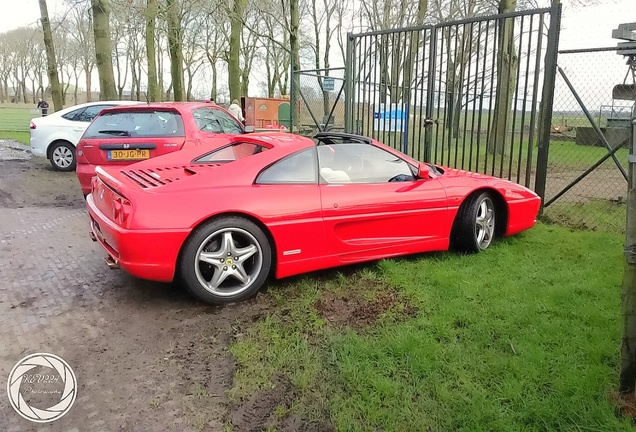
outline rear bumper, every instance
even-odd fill
[[[127,230],[108,219],[95,205],[92,194],[88,194],[87,199],[87,207],[90,217],[91,238],[99,243],[111,258],[106,260],[109,267],[122,269],[131,275],[143,279],[164,282],[169,282],[173,280],[179,251],[189,232],[187,231],[145,230]]]
[[[31,136],[30,141],[30,148],[31,152],[34,156],[43,157],[47,157],[47,146],[43,143],[41,139],[37,139],[37,137],[35,137]]]
[[[77,163],[76,168],[76,174],[78,178],[82,191],[85,195],[91,193],[91,181],[95,175],[95,165],[81,163]]]

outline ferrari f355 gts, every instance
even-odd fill
[[[138,278],[167,282],[179,279],[194,296],[207,303],[220,304],[241,301],[254,295],[269,277],[280,278],[327,268],[403,255],[451,249],[474,253],[487,249],[496,237],[513,235],[535,226],[541,199],[532,191],[518,184],[498,178],[417,161],[373,139],[355,135],[321,132],[312,139],[287,133],[274,132],[229,136],[222,142],[189,148],[122,167],[98,167],[87,199],[91,237],[105,249],[109,266],[122,269]]]

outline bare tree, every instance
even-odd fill
[[[515,72],[517,68],[518,58],[514,44],[514,18],[506,18],[499,27],[497,70],[496,80],[494,119],[487,147],[488,152],[503,154],[506,147],[508,127],[511,115],[512,101],[516,84],[516,76]],[[513,12],[516,8],[517,0],[500,0],[499,5],[499,13]]]
[[[114,62],[114,73],[116,92],[119,99],[123,99],[123,92],[126,86],[130,69],[130,42],[128,38],[128,32],[125,14],[127,12],[119,8],[115,8],[110,14],[111,43],[114,49],[112,57]]]
[[[168,37],[168,48],[170,56],[172,84],[175,101],[183,101],[185,96],[184,91],[183,66],[182,36],[181,19],[181,12],[178,0],[166,0],[167,9]]]
[[[71,40],[74,41],[74,46],[79,48],[77,51],[78,59],[81,64],[81,68],[84,74],[86,91],[86,102],[92,101],[92,96],[91,92],[93,71],[95,66],[95,40],[93,30],[92,18],[89,3],[83,2],[74,4],[66,17],[64,26]]]
[[[46,0],[39,0],[39,4],[41,16],[41,23],[43,31],[44,42],[46,49],[49,82],[51,87],[52,98],[55,111],[63,109],[63,100],[59,81],[52,33],[49,18]]]
[[[148,100],[153,102],[161,100],[160,87],[159,89],[158,83],[156,55],[156,30],[156,20],[158,9],[157,0],[147,0],[145,14],[146,21],[145,34],[145,39],[147,66],[148,78],[147,88]]]
[[[227,23],[228,19],[226,8],[216,8],[210,7],[211,11],[205,15],[205,36],[203,48],[211,71],[210,99],[217,100],[218,63],[225,58],[224,55],[226,51],[229,41],[226,35],[228,31],[228,27]]]
[[[250,76],[260,43],[260,36],[263,31],[260,27],[262,26],[262,19],[257,9],[250,7],[246,12],[245,22],[247,27],[251,29],[256,29],[256,31],[244,30],[241,34],[241,41],[240,56],[243,66],[240,75],[240,95],[247,96],[248,94]]]
[[[230,34],[228,54],[228,75],[230,95],[230,99],[239,98],[242,92],[241,77],[242,76],[240,64],[241,46],[243,27],[248,0],[234,0],[230,16]],[[289,0],[293,2],[298,0]]]
[[[300,71],[300,54],[299,31],[299,0],[289,0],[289,21],[287,27],[289,31],[290,51],[292,75],[293,84],[295,89],[300,89],[300,84],[299,77],[297,71]],[[293,109],[295,109],[293,102],[292,104]]]
[[[67,101],[66,97],[70,86],[71,79],[73,75],[73,70],[77,63],[74,58],[74,54],[72,51],[71,43],[69,40],[69,32],[63,30],[66,26],[60,23],[56,23],[56,27],[63,31],[56,31],[54,35],[54,43],[57,48],[56,52],[58,71],[59,71],[62,100],[62,104],[66,105]]]
[[[110,38],[109,9],[109,5],[108,0],[91,0],[93,15],[93,25],[95,44],[95,53],[100,85],[100,99],[103,100],[115,99],[117,94],[115,87],[115,81],[113,71],[112,56],[112,46]]]
[[[183,45],[183,61],[184,71],[187,79],[186,83],[185,96],[186,100],[193,100],[193,88],[196,74],[203,68],[206,59],[205,40],[201,38],[201,30],[207,23],[206,17],[201,10],[202,5],[195,2],[184,4],[184,9],[182,13]]]

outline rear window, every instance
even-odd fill
[[[268,148],[261,145],[250,143],[237,143],[230,145],[214,151],[203,156],[193,161],[195,163],[218,163],[234,161],[268,150]]]
[[[96,118],[87,129],[84,135],[85,138],[134,137],[185,137],[183,121],[179,113],[172,111],[166,111],[156,110],[154,111],[123,111],[106,113]]]

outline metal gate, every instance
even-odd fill
[[[291,131],[302,135],[311,136],[318,132],[327,130],[344,131],[344,116],[345,110],[343,96],[345,85],[345,67],[329,68],[293,71],[291,83],[291,104],[296,108],[292,110],[292,124]]]
[[[416,158],[452,167],[486,173],[513,180],[534,188],[542,197],[545,185],[550,122],[554,86],[561,7],[557,4],[548,8],[476,18],[434,25],[348,35],[344,97],[345,105],[345,131],[373,137]]]
[[[624,230],[628,173],[627,163],[631,118],[635,114],[636,86],[636,47],[622,49],[618,46],[614,47],[568,50],[559,51],[558,72],[555,91],[547,185],[544,207],[544,213],[549,219],[580,228],[615,231]]]

